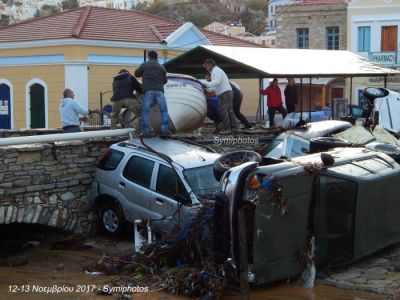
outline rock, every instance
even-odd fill
[[[370,284],[380,286],[384,286],[392,284],[394,282],[391,280],[368,280],[367,284]]]
[[[56,265],[56,270],[58,270],[59,271],[64,269],[64,264],[62,263],[60,263]]]
[[[352,278],[355,278],[360,277],[361,273],[360,271],[348,271],[346,272],[338,273],[331,276],[332,277],[337,280],[340,281],[346,281]]]
[[[56,204],[57,202],[57,196],[56,194],[52,194],[49,198],[49,203],[52,204]]]
[[[74,194],[71,192],[67,192],[63,194],[60,197],[63,202],[64,202],[65,206],[69,206],[71,203],[75,198]]]
[[[386,278],[387,274],[388,271],[384,268],[380,267],[372,267],[374,268],[369,268],[366,272],[366,276],[368,280],[381,280]]]
[[[41,204],[42,202],[40,197],[39,196],[35,196],[33,200],[33,203],[36,204]]]
[[[367,279],[363,277],[357,277],[355,278],[350,278],[348,281],[351,283],[356,284],[354,285],[361,284],[365,284],[367,281]]]
[[[17,163],[20,164],[30,164],[39,161],[41,161],[41,152],[20,152],[19,155],[17,159]]]

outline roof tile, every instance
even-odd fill
[[[0,28],[0,42],[13,42],[74,38],[94,40],[102,40],[147,43],[159,43],[180,27],[182,23],[142,12],[133,10],[126,10],[112,9],[97,7],[80,7],[44,17],[30,20],[14,24]],[[205,30],[200,29],[203,34],[215,45],[254,46],[258,46],[256,44]]]

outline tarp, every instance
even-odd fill
[[[198,46],[169,61],[164,64],[168,72],[188,74],[203,79],[205,70],[202,64],[208,58],[213,58],[216,62],[227,74],[229,78],[260,78],[283,77],[362,77],[400,75],[400,71],[382,67],[369,61],[365,58],[349,51],[333,50],[293,49],[269,48],[235,47],[225,46]]]

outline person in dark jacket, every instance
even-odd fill
[[[284,91],[286,108],[287,109],[287,113],[291,113],[295,111],[298,100],[297,88],[295,84],[295,82],[293,78],[288,78],[288,83]]]
[[[141,85],[134,76],[133,76],[125,69],[121,69],[118,74],[114,78],[112,86],[113,86],[113,95],[111,99],[113,105],[112,105],[111,128],[114,129],[117,127],[119,114],[122,107],[126,107],[134,112],[136,118],[140,113],[140,109],[138,101],[134,98],[134,91],[141,94],[144,92]]]
[[[231,87],[233,92],[233,111],[237,119],[241,120],[239,121],[245,126],[241,129],[253,129],[253,127],[249,122],[248,120],[240,111],[243,95],[241,91],[239,86],[235,83],[234,82],[230,82]]]
[[[150,136],[149,119],[149,115],[150,107],[155,100],[159,106],[161,117],[160,125],[161,137],[169,134],[168,128],[169,116],[166,101],[164,94],[164,86],[167,82],[166,69],[158,61],[158,54],[154,51],[149,51],[148,56],[148,61],[144,62],[140,66],[135,72],[135,77],[142,77],[143,88],[144,92],[141,114],[141,133],[146,137]]]

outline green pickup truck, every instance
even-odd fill
[[[327,265],[348,264],[371,254],[400,240],[400,165],[385,153],[371,151],[365,148],[337,148],[333,151],[302,156],[270,165],[265,165],[253,162],[247,162],[232,168],[225,172],[220,181],[220,187],[216,198],[215,237],[216,260],[221,262],[231,258],[238,270],[251,270],[252,275],[249,279],[257,285],[297,276],[305,267],[304,254],[311,239],[315,241],[315,265],[320,266]]]

